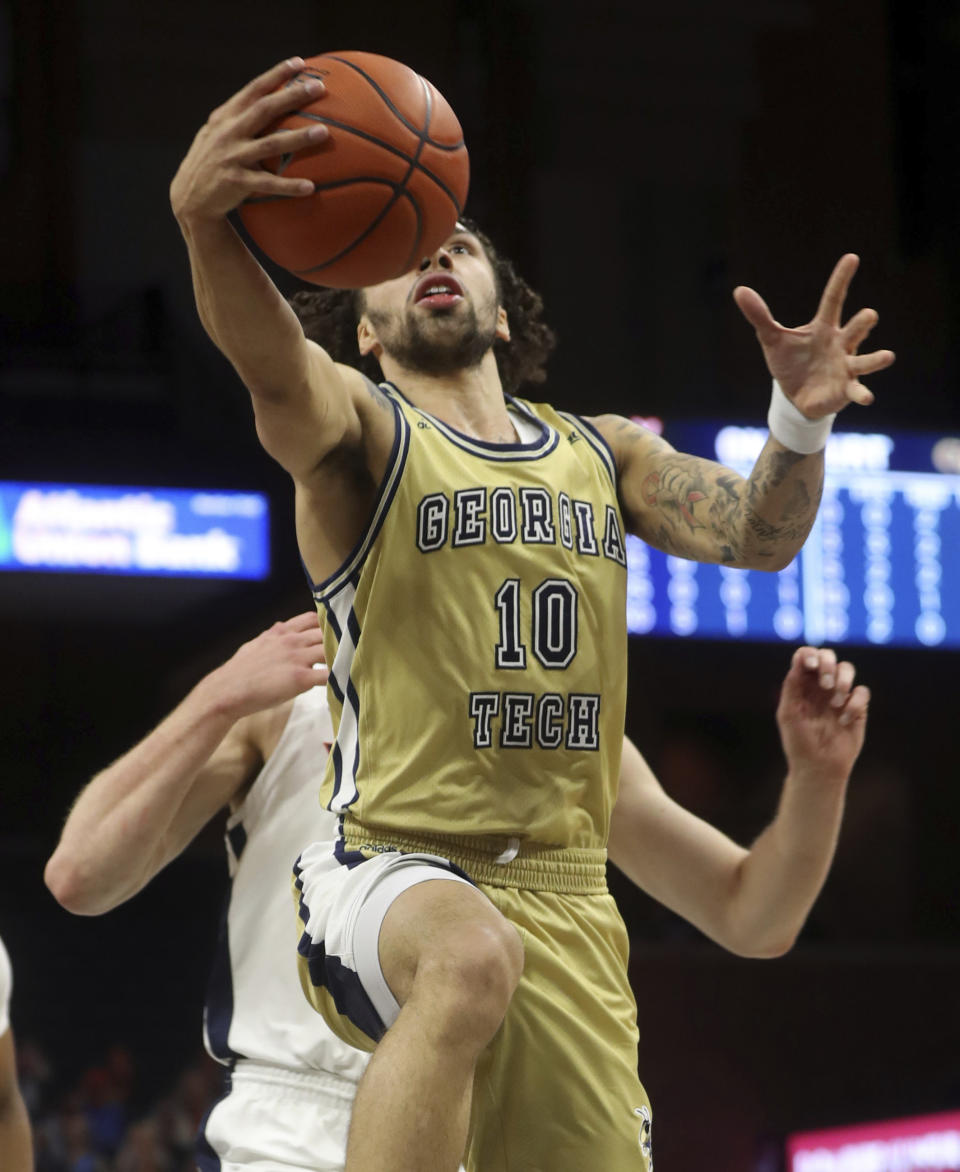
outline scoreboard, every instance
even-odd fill
[[[633,537],[628,538],[628,628],[631,633],[672,637],[940,648],[960,647],[960,440],[937,435],[836,432],[827,443],[824,495],[813,530],[796,559],[780,573],[739,570],[667,556]],[[678,450],[715,459],[747,476],[768,435],[766,429],[688,424],[671,428],[666,436]]]

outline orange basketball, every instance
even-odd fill
[[[448,103],[431,83],[400,62],[373,53],[349,51],[328,53],[306,59],[303,70],[288,85],[306,74],[322,79],[327,91],[270,129],[302,129],[306,120],[323,121],[330,129],[329,137],[318,145],[272,161],[270,168],[286,177],[311,179],[317,188],[312,196],[251,198],[238,209],[242,223],[258,247],[276,263],[307,282],[351,289],[374,284],[412,270],[423,256],[431,254],[453,230],[465,202],[469,180],[469,161],[460,124]]]

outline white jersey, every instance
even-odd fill
[[[13,983],[12,974],[12,969],[8,954],[1,939],[0,941],[0,1036],[6,1033],[10,1027],[10,1003]]]
[[[277,745],[240,806],[227,820],[226,843],[231,880],[204,1012],[204,1039],[209,1054],[224,1065],[241,1067],[244,1061],[301,1072],[326,1072],[355,1083],[361,1076],[370,1056],[338,1040],[303,995],[297,971],[297,921],[291,889],[292,867],[301,851],[314,840],[336,838],[337,820],[320,806],[318,792],[333,735],[325,689],[317,687],[297,697]]]

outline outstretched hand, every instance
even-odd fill
[[[329,673],[325,663],[323,639],[316,612],[306,612],[284,622],[277,622],[252,640],[242,645],[230,659],[208,677],[209,683],[215,687],[219,705],[235,719],[287,701],[317,685],[326,684]]]
[[[854,686],[855,669],[850,662],[838,662],[832,650],[803,646],[795,652],[783,685],[776,716],[784,749],[790,769],[804,768],[841,780],[846,780],[863,745],[870,693],[864,685]]]
[[[862,309],[841,326],[841,314],[850,283],[860,261],[855,254],[845,254],[837,263],[825,287],[816,315],[807,325],[790,329],[779,324],[762,298],[752,289],[742,286],[735,288],[733,295],[738,307],[755,329],[770,372],[799,410],[810,419],[818,419],[841,410],[851,401],[866,406],[875,401],[872,392],[860,382],[861,377],[880,371],[893,363],[895,356],[891,350],[880,350],[861,355],[856,353],[879,319],[874,309]]]

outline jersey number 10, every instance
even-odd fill
[[[532,593],[531,645],[534,655],[543,667],[549,669],[566,669],[577,654],[578,595],[573,585],[565,579],[547,578]],[[520,579],[508,578],[503,582],[494,599],[499,615],[500,637],[495,649],[495,664],[498,669],[523,670],[527,665],[527,649],[520,637]]]

